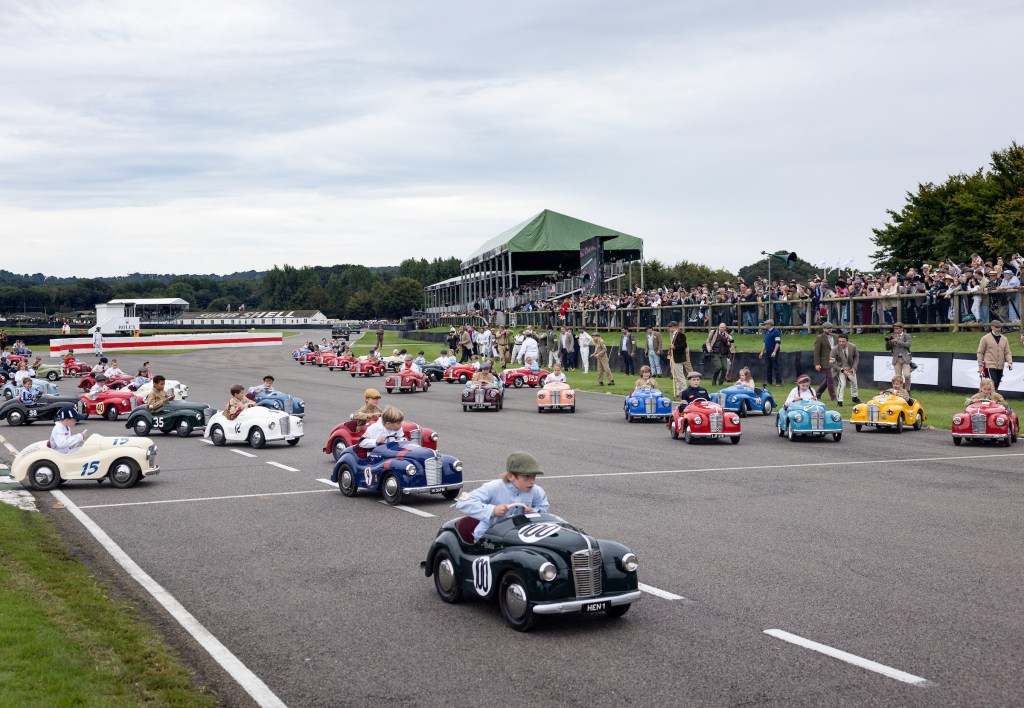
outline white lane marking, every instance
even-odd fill
[[[586,478],[613,476],[632,476],[737,471],[751,471],[771,469],[787,469],[821,467],[839,467],[865,465],[879,465],[914,462],[950,461],[968,459],[974,462],[980,459],[990,458],[1021,457],[1024,453],[996,453],[985,455],[967,455],[880,460],[828,461],[803,463],[728,467],[716,467],[668,470],[589,473],[570,475],[544,475],[544,480]],[[466,480],[464,484],[484,483],[492,479]]]
[[[232,448],[231,452],[250,458],[254,458],[258,456],[256,455],[245,451],[233,449]]]
[[[199,441],[205,444],[211,445],[215,445],[211,439],[203,438],[199,438]]]
[[[285,708],[285,704],[274,694],[264,682],[249,669],[170,594],[125,553],[89,516],[82,511],[63,493],[55,490],[50,493],[71,512],[126,572],[154,597],[169,613],[239,684],[260,706],[271,708]]]
[[[331,480],[323,478],[317,478],[316,481],[323,483],[329,486],[337,488],[337,483],[331,481]]]
[[[0,435],[0,445],[1,443],[12,456],[17,456],[18,451],[4,436]]]
[[[424,518],[436,518],[436,515],[411,507],[400,505],[394,505],[393,508],[402,510]],[[387,504],[387,502],[382,499],[378,501],[383,504]]]
[[[267,461],[266,464],[271,465],[290,472],[299,472],[300,470],[283,464],[272,461]]]
[[[129,502],[89,505],[84,505],[78,508],[84,509],[105,508],[128,506],[153,505],[168,504],[191,502],[225,500],[266,497],[321,493],[329,490],[315,489],[295,491],[222,496],[145,501],[141,502]]]
[[[686,600],[685,597],[669,592],[639,582],[638,586],[640,590],[649,594],[668,600]]]
[[[767,629],[764,633],[787,642],[815,651],[851,664],[886,676],[896,680],[918,686],[933,685],[929,681],[923,678],[853,654],[816,642],[804,638],[779,629]]]

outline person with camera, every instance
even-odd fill
[[[911,348],[912,342],[912,335],[904,331],[903,322],[895,322],[891,334],[885,338],[885,348],[893,353],[892,363],[894,374],[902,378],[905,388],[909,391],[911,387],[911,372],[917,367],[912,362]]]
[[[990,332],[984,335],[980,340],[977,354],[980,377],[991,379],[995,388],[999,387],[1003,374],[1004,365],[1012,369],[1012,354],[1010,350],[1008,338],[1002,336],[1002,322],[998,320],[993,320],[990,324]]]
[[[734,349],[734,342],[728,331],[727,325],[723,322],[715,329],[710,331],[705,344],[705,349],[711,356],[713,364],[713,372],[712,381],[713,385],[725,384],[728,373],[730,356]]]

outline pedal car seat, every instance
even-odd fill
[[[473,532],[480,522],[476,518],[468,516],[463,516],[456,521],[455,528],[463,542],[467,544],[474,544]]]

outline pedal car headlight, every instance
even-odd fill
[[[735,402],[738,400],[738,396],[737,395],[733,395],[731,396],[730,397],[730,402]]]
[[[630,405],[633,406],[638,406],[640,401],[636,398],[631,398],[630,401]]]
[[[551,562],[545,562],[540,567],[538,572],[541,579],[548,582],[554,580],[557,575],[557,569]]]
[[[701,425],[702,423],[702,419],[700,415],[696,415],[693,421],[695,426],[696,425]]]
[[[852,412],[855,414],[859,414],[861,410],[860,406],[855,406]]]
[[[794,413],[793,418],[794,422],[800,423],[803,419],[803,415],[801,413],[797,412],[798,413]]]
[[[1007,421],[1005,417],[1000,415],[995,418],[995,424],[1000,427],[1004,427],[1005,426]]]
[[[435,442],[438,440],[438,436],[436,432],[432,432],[430,438],[431,441]]]
[[[890,408],[887,409],[887,414],[891,416],[892,415],[894,414],[894,409],[890,407]]]
[[[276,423],[272,421],[268,425],[269,429],[273,430],[275,427]]]
[[[571,399],[573,397],[573,393],[572,392],[568,392],[564,395],[567,399]]]
[[[460,460],[456,460],[453,465],[453,468],[456,472],[461,473],[463,472],[463,465],[461,461]]]
[[[408,475],[412,475],[416,473],[416,466],[410,463],[406,465],[405,472]]]
[[[662,398],[660,402],[662,406],[668,406],[671,404],[670,400],[666,398]]]
[[[832,417],[833,421],[838,422],[841,420],[841,415],[837,412],[832,412]]]
[[[623,556],[620,562],[623,569],[628,572],[635,572],[638,567],[638,560],[634,553],[629,552]]]
[[[732,424],[735,425],[739,425],[740,421],[739,417],[734,415],[731,420]]]
[[[545,394],[543,392],[539,392],[541,393],[538,393],[538,399],[543,399],[545,398]]]
[[[957,415],[953,417],[952,421],[953,425],[958,426],[962,424],[963,420],[961,416]]]

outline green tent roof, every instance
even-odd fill
[[[642,251],[642,239],[611,229],[548,210],[544,210],[533,217],[509,229],[488,241],[465,260],[461,266],[467,267],[506,251],[513,254],[513,268],[518,271],[523,267],[543,268],[555,266],[573,253],[578,261],[580,242],[596,236],[615,236],[604,243],[605,253],[613,252],[620,257],[631,259],[639,257]]]

